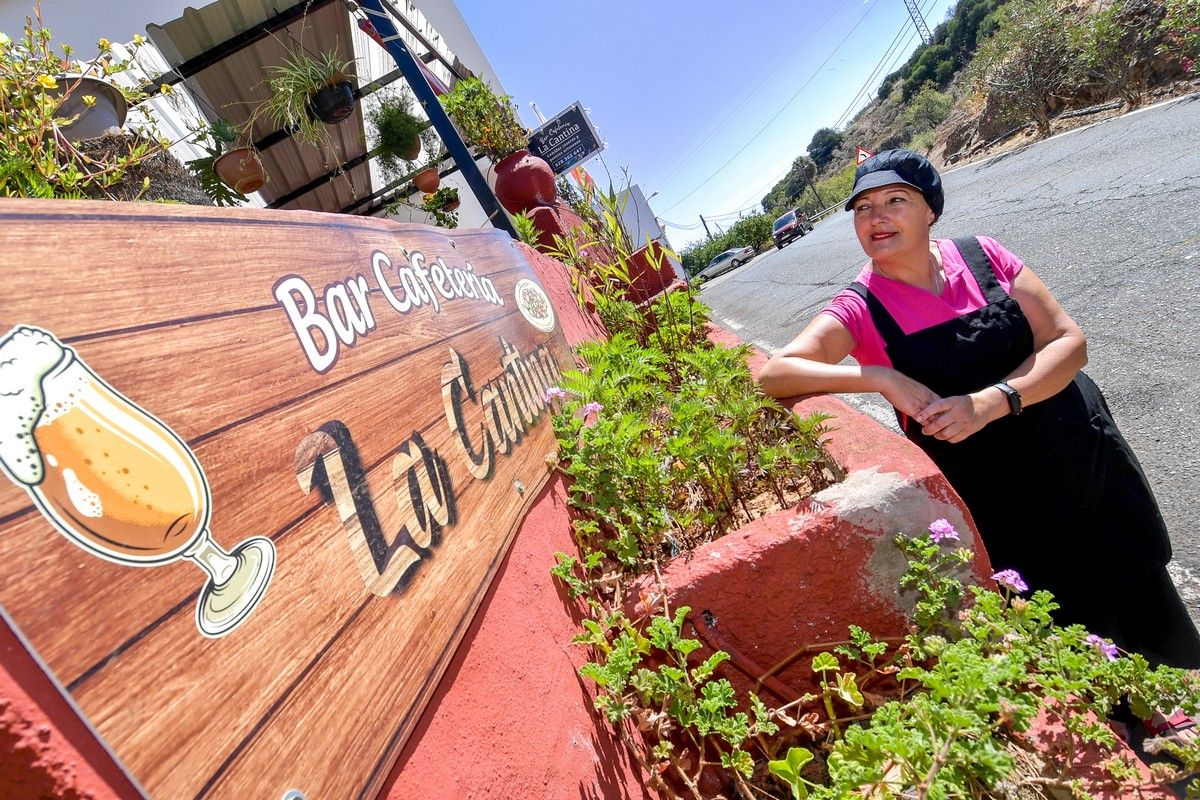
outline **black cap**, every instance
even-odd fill
[[[851,196],[846,202],[845,210],[850,211],[854,201],[862,192],[888,185],[905,184],[919,191],[936,216],[940,217],[944,207],[944,196],[939,173],[925,157],[912,151],[901,149],[894,149],[880,152],[860,164],[855,173],[855,180]]]

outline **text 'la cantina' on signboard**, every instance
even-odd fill
[[[150,797],[278,797],[302,781],[311,798],[374,796],[410,733],[495,575],[524,512],[547,480],[546,455],[555,448],[547,391],[574,362],[547,294],[524,252],[500,231],[454,231],[333,215],[110,203],[0,200],[0,267],[6,275],[0,348],[0,394],[14,411],[0,434],[0,605],[101,737]]]

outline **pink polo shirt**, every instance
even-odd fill
[[[937,296],[926,290],[887,278],[872,271],[868,261],[855,280],[867,286],[889,312],[901,329],[908,334],[948,321],[983,307],[987,302],[973,275],[951,240],[939,238],[936,242],[941,254],[946,281],[941,295]],[[849,330],[856,344],[851,354],[861,366],[892,366],[881,336],[875,326],[865,301],[851,290],[842,290],[822,312],[831,315]],[[979,236],[980,245],[991,260],[993,271],[1005,292],[1011,294],[1012,283],[1024,265],[1020,259],[990,237]]]

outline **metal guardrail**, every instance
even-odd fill
[[[838,203],[820,211],[810,215],[810,221],[814,223],[821,221],[821,220],[844,207],[844,203]]]

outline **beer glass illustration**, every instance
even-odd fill
[[[248,538],[228,553],[215,543],[208,529],[212,499],[203,470],[187,444],[162,422],[111,387],[54,335],[34,326],[18,325],[0,341],[0,464],[12,480],[27,490],[42,513],[66,539],[92,554],[121,565],[156,566],[182,559],[190,560],[209,575],[196,605],[196,624],[203,635],[212,639],[226,635],[247,619],[265,593],[275,567],[274,543],[263,537]]]

